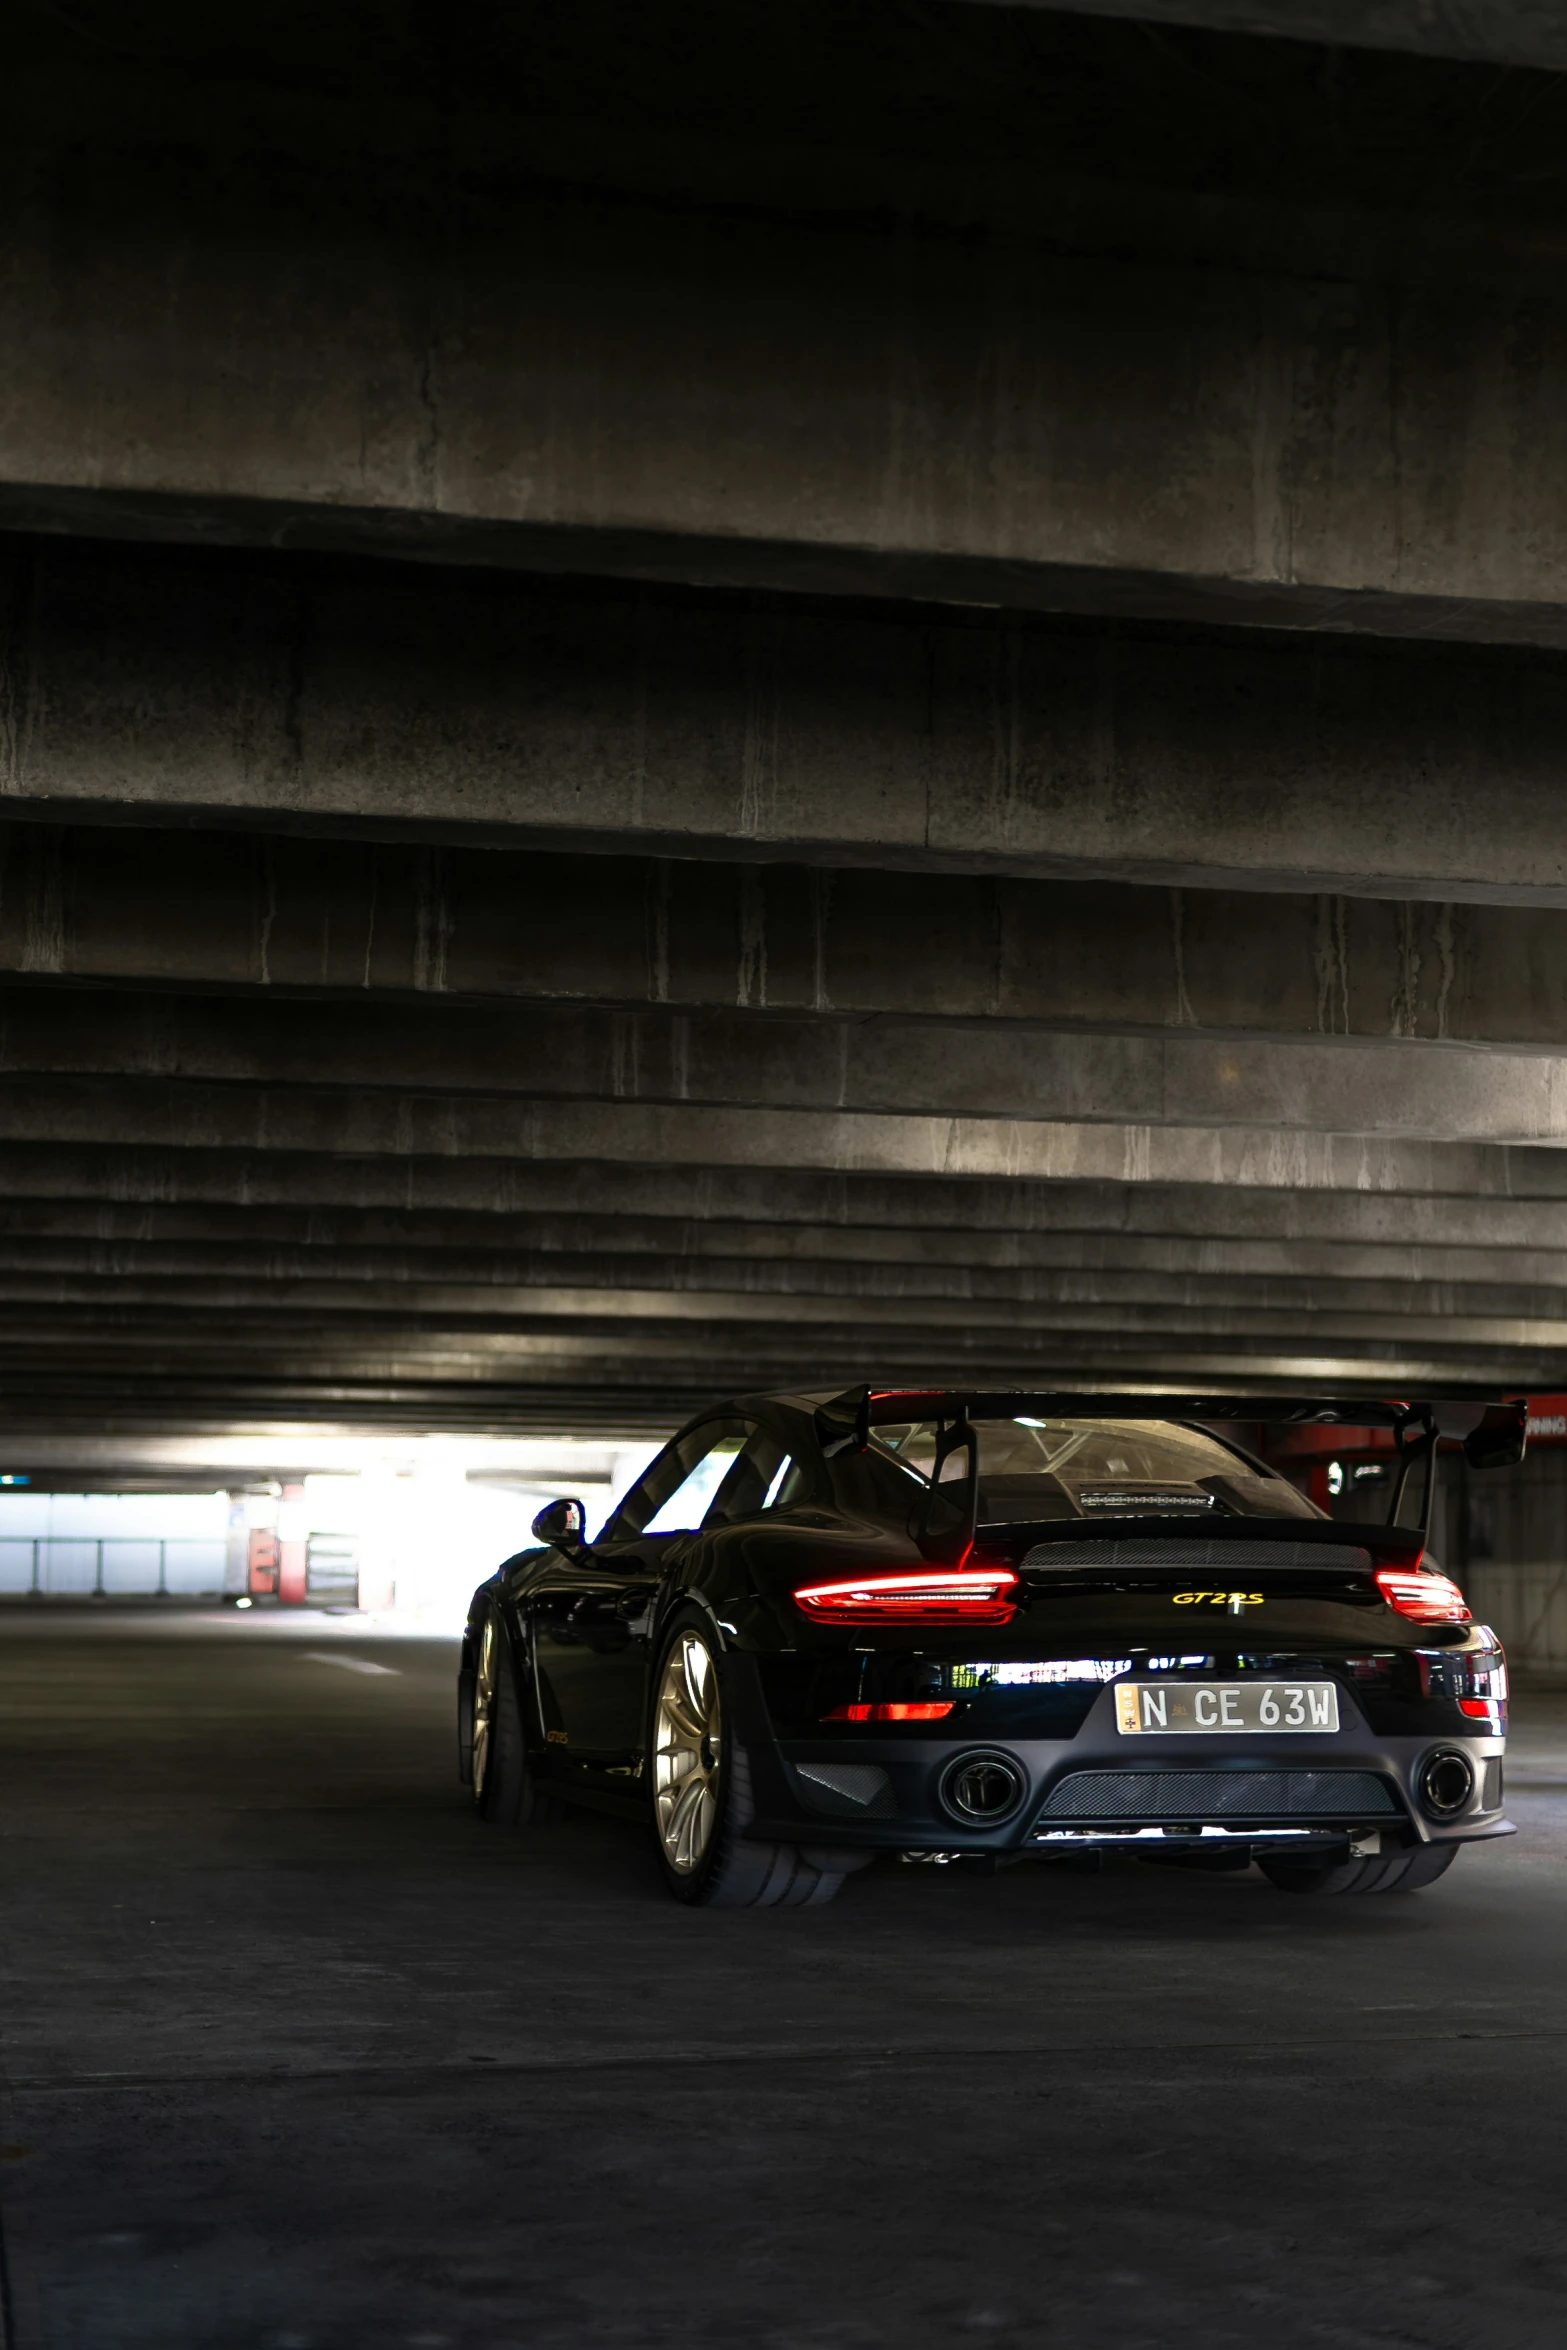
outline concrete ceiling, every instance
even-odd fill
[[[28,18],[0,112],[0,963],[0,1402],[18,1431],[334,1426],[652,1430],[719,1390],[854,1378],[1567,1385],[1567,299],[1567,83],[1464,61],[1478,11],[1361,12],[1391,53],[1250,38],[1260,30],[1346,38],[1328,9],[1187,10],[1157,37],[1113,11],[895,5],[380,13],[377,43],[353,11],[230,22],[149,0],[129,27]],[[1546,42],[1546,13],[1486,11],[1487,38]]]

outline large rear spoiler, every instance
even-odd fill
[[[1469,1464],[1476,1469],[1515,1466],[1523,1459],[1527,1440],[1527,1398],[1398,1398],[1171,1395],[1014,1391],[887,1390],[852,1388],[815,1409],[815,1429],[824,1454],[866,1450],[875,1426],[934,1422],[935,1446],[929,1489],[921,1504],[916,1537],[924,1554],[945,1564],[971,1548],[978,1517],[978,1445],[975,1422],[1016,1418],[1146,1420],[1386,1428],[1393,1433],[1398,1463],[1387,1523],[1396,1524],[1412,1466],[1420,1459],[1424,1470],[1420,1523],[1422,1538],[1428,1541],[1434,1506],[1437,1446],[1445,1439],[1459,1443]],[[966,1473],[941,1492],[944,1463],[959,1449],[967,1453]]]

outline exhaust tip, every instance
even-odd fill
[[[939,1785],[939,1801],[949,1816],[971,1826],[993,1826],[1014,1815],[1027,1797],[1028,1785],[1024,1771],[1012,1757],[998,1750],[972,1750],[953,1759],[943,1771]]]
[[[1439,1821],[1451,1820],[1466,1809],[1474,1793],[1475,1773],[1469,1757],[1457,1749],[1439,1749],[1427,1755],[1420,1764],[1416,1778],[1416,1791],[1421,1807],[1428,1816]]]

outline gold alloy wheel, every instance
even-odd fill
[[[688,1630],[678,1634],[666,1657],[655,1709],[653,1766],[656,1822],[667,1859],[675,1873],[688,1876],[699,1866],[706,1852],[717,1820],[721,1766],[721,1709],[714,1658],[699,1633]]]
[[[471,1783],[475,1802],[482,1800],[486,1780],[493,1728],[496,1678],[496,1624],[493,1616],[486,1616],[475,1678]]]

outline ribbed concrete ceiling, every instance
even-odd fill
[[[235,28],[148,0],[111,65],[94,25],[30,19],[1,106],[10,267],[0,292],[0,1111],[0,1399],[17,1430],[297,1425],[653,1429],[717,1390],[857,1378],[1378,1385],[1567,1384],[1567,309],[1558,274],[1564,82],[1465,63],[1460,11],[1424,13],[1460,61],[1245,38],[1221,9],[1173,32],[1038,8],[560,9],[392,13],[356,75],[352,9]]]

